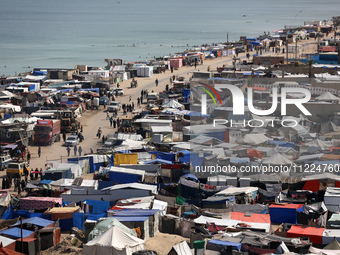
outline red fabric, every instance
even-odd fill
[[[319,180],[309,180],[311,181],[306,181],[305,186],[304,184],[303,190],[309,190],[313,192],[315,192],[319,191]]]
[[[292,209],[296,209],[296,210],[302,207],[304,205],[302,204],[273,204],[268,207],[270,208],[281,208]]]
[[[255,86],[251,87],[253,90],[257,90],[264,91],[266,90],[266,88],[258,87]]]
[[[231,219],[234,220],[239,220],[245,222],[263,223],[271,223],[270,219],[270,215],[268,214],[259,214],[253,213],[250,217],[246,217],[245,214],[246,213],[235,212],[231,212]]]
[[[306,227],[304,228],[300,226],[297,226],[293,225],[287,232],[287,237],[291,238],[296,237],[309,237],[309,239],[312,243],[321,244],[322,244],[322,236],[325,229],[325,228]]]
[[[20,209],[25,210],[41,210],[54,207],[55,204],[58,203],[61,205],[62,203],[62,198],[44,197],[29,197],[25,198],[20,198]]]
[[[247,156],[255,157],[261,159],[262,159],[262,157],[261,152],[254,149],[247,149]]]
[[[335,187],[340,188],[340,182],[338,181],[335,182]]]

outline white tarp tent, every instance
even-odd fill
[[[96,237],[92,240],[85,244],[83,250],[83,254],[90,255],[106,254],[117,255],[132,255],[132,253],[144,249],[144,241],[125,232],[116,226],[113,226],[103,234]]]
[[[340,188],[328,187],[327,188],[324,197],[324,202],[329,211],[334,212],[340,212]]]
[[[184,108],[185,107],[176,100],[174,99],[165,99],[162,105],[163,108],[172,108],[176,109],[180,108]]]
[[[340,99],[340,98],[335,96],[331,93],[329,92],[327,92],[323,94],[320,96],[315,98],[319,101],[338,101],[339,103]]]
[[[246,134],[242,140],[243,143],[251,145],[256,145],[264,143],[269,140],[271,139],[267,137],[263,134],[247,134],[247,136]]]
[[[292,164],[292,160],[291,162],[290,160],[279,153],[277,153],[271,156],[272,157],[267,158],[262,161],[263,164],[278,165],[288,165]]]

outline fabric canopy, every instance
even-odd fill
[[[331,93],[329,92],[327,92],[318,97],[316,97],[317,100],[324,101],[339,101],[340,99],[340,98],[335,96]]]
[[[83,250],[83,254],[92,255],[102,254],[123,255],[132,255],[132,253],[144,249],[144,241],[125,232],[116,226],[113,226],[103,234],[96,237],[92,240],[85,244]]]
[[[272,157],[267,158],[262,161],[263,164],[280,165],[288,165],[292,164],[292,161],[291,161],[285,157],[281,154],[279,153],[277,153],[271,156]]]
[[[298,226],[293,225],[287,232],[287,237],[293,238],[294,237],[309,237],[310,241],[317,244],[322,244],[322,238],[325,228],[306,227]]]

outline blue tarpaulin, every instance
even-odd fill
[[[107,217],[107,212],[100,214],[87,214],[87,218],[88,220],[92,220],[96,221],[101,218]]]
[[[21,230],[22,229],[14,227],[16,228],[12,228],[0,231],[0,234],[6,235],[12,237],[16,239],[21,238]],[[23,233],[23,237],[27,237],[32,234],[34,234],[34,232],[32,231],[27,230],[23,229],[22,231]]]
[[[73,225],[73,218],[68,218],[70,219],[59,219],[59,223],[60,225],[61,231],[68,231],[72,229]]]
[[[183,96],[185,99],[185,103],[188,103],[189,101],[191,92],[190,89],[183,89]]]
[[[109,181],[98,181],[98,190],[101,190],[107,187],[114,186],[115,184],[115,182]]]
[[[37,217],[32,217],[34,218],[23,219],[22,222],[23,224],[27,224],[29,223],[33,225],[35,225],[41,227],[46,227],[54,223],[54,221],[49,220]],[[21,223],[19,220],[18,222],[12,225],[13,226],[17,226],[21,224]]]
[[[167,160],[159,159],[155,159],[153,160],[145,161],[144,164],[172,164],[172,162]]]
[[[294,148],[295,146],[295,144],[293,143],[286,142],[273,140],[269,140],[271,141],[268,141],[268,143],[277,145],[283,147],[289,147]]]
[[[106,213],[106,212],[110,207],[110,201],[106,201],[92,200],[85,200],[86,204],[92,206],[92,214],[97,214]]]
[[[168,161],[175,162],[175,154],[173,153],[160,152],[156,151],[151,151],[148,153],[152,154],[156,154],[156,158],[159,159],[167,160]]]
[[[110,171],[109,174],[109,181],[118,184],[136,183],[140,182],[140,178],[141,176],[137,174],[127,173]]]
[[[54,180],[44,180],[39,183],[40,184],[49,184]]]
[[[241,243],[227,242],[229,241],[223,241],[215,239],[211,239],[209,242],[209,243],[221,246],[226,247],[230,246],[237,249],[241,249]]]
[[[297,213],[299,208],[291,208],[289,204],[288,205],[280,207],[272,207],[272,206],[269,208],[271,223],[278,223],[276,224],[289,223],[296,224],[297,222]]]
[[[145,216],[137,217],[129,217],[113,216],[113,218],[114,218],[121,222],[146,222],[144,221],[148,220],[149,217]]]
[[[76,227],[81,230],[85,230],[84,224],[85,220],[85,216],[84,213],[73,213],[73,226]]]
[[[180,162],[190,162],[192,157],[198,157],[198,153],[185,150],[183,150],[176,153],[180,154],[179,161]]]

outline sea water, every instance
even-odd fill
[[[105,66],[104,58],[123,58],[124,62],[135,61],[144,61],[157,57],[176,53],[205,43],[209,44],[227,41],[238,40],[240,36],[256,36],[282,28],[286,25],[301,25],[305,21],[329,19],[333,16],[339,15],[340,0],[259,0],[255,1],[247,0],[213,0],[209,1],[197,0],[100,0],[96,1],[82,0],[2,0],[0,7],[0,75],[13,75],[26,71],[31,71],[34,67],[49,68],[73,68],[78,64],[85,64],[89,66]]]

